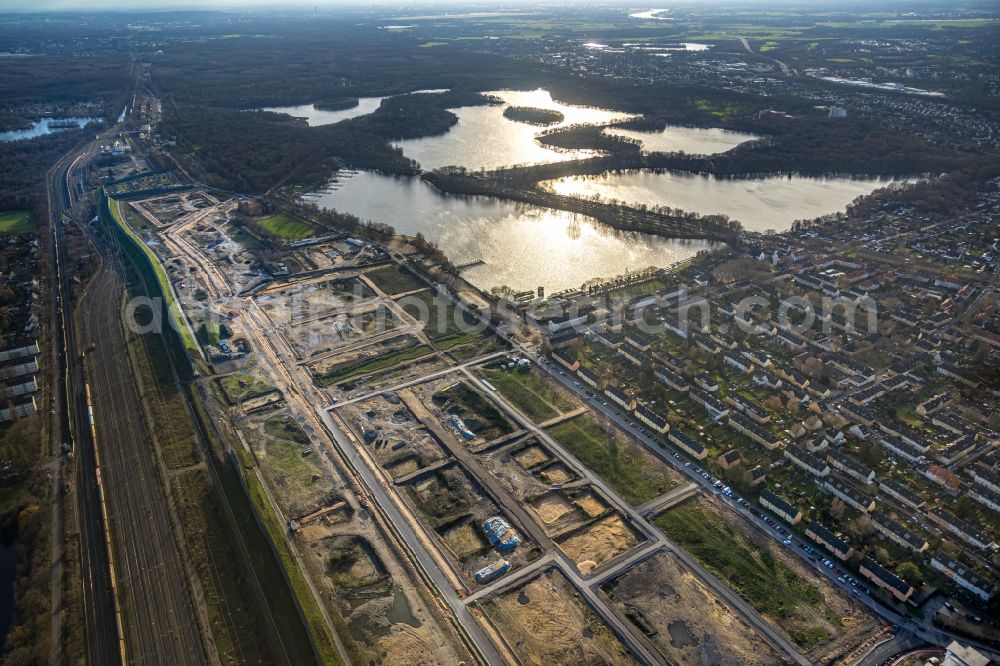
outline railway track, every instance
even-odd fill
[[[116,570],[118,593],[122,609],[124,638],[129,662],[174,665],[207,663],[181,558],[175,539],[167,506],[167,499],[129,362],[121,322],[120,302],[125,291],[123,267],[111,240],[98,244],[106,261],[79,306],[82,339],[96,344],[87,354],[97,440]]]

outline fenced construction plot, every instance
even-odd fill
[[[550,569],[526,583],[481,603],[481,607],[522,663],[534,666],[547,666],[551,664],[595,664],[620,665],[637,663],[610,629],[578,595],[561,573]]]
[[[616,609],[646,635],[669,663],[713,666],[720,664],[747,666],[768,666],[790,662],[781,654],[777,652],[738,614],[712,593],[710,589],[671,553],[661,552],[641,562],[607,584],[603,588]]]
[[[817,576],[798,560],[729,509],[707,497],[672,508],[655,519],[656,524],[786,635],[813,661],[820,662],[828,651],[843,648],[845,643],[858,644],[879,625],[874,615],[823,578]]]

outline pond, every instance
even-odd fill
[[[331,184],[327,189],[305,197],[321,206],[356,215],[362,218],[390,224],[401,234],[414,235],[419,232],[436,243],[456,265],[478,261],[484,263],[463,271],[462,276],[483,290],[504,285],[520,291],[544,286],[549,293],[579,286],[594,278],[608,278],[654,266],[667,267],[713,245],[706,241],[670,239],[612,229],[584,216],[484,197],[460,197],[443,194],[419,178],[391,176],[369,171],[362,171]]]
[[[581,197],[598,196],[605,200],[615,199],[633,204],[661,205],[702,214],[724,214],[741,222],[745,229],[753,231],[787,231],[796,219],[809,219],[844,210],[854,199],[897,181],[893,179],[832,177],[772,176],[758,179],[726,178],[683,172],[628,171],[597,176],[573,176],[545,182],[545,186],[559,194]]]
[[[0,132],[0,142],[8,142],[31,139],[63,130],[81,128],[92,122],[99,122],[99,118],[81,117],[70,117],[68,118],[43,118],[33,123],[32,127],[23,129]]]

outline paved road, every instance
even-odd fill
[[[681,548],[668,539],[664,533],[650,524],[643,516],[600,478],[583,465],[576,462],[573,466],[577,472],[605,494],[619,510],[626,514],[630,520],[653,544],[667,548],[686,566],[704,581],[716,593],[757,629],[768,642],[779,651],[785,653],[800,664],[806,665],[810,662],[802,656],[792,643],[761,617],[759,613]],[[492,397],[548,447],[559,454],[564,460],[576,461],[575,457],[545,431],[536,426],[501,396],[492,391]],[[564,571],[573,582],[582,585],[588,600],[617,633],[623,625],[616,614],[611,613],[608,619],[606,607],[596,595],[593,582],[580,579],[574,568],[570,571]],[[485,391],[489,389],[467,369],[463,369],[469,380]],[[597,403],[593,408],[598,411],[603,405]],[[555,374],[556,378],[561,380],[565,375]],[[574,390],[574,386],[570,383],[567,388]],[[603,581],[605,577],[600,575],[599,580]]]
[[[470,640],[485,661],[490,664],[501,664],[503,660],[476,620],[461,601],[449,577],[390,497],[378,474],[359,452],[358,446],[338,425],[324,406],[324,401],[314,388],[311,381],[301,368],[294,364],[294,355],[288,345],[280,346],[282,337],[266,335],[267,328],[256,321],[257,317],[267,321],[252,299],[247,299],[243,322],[254,339],[260,362],[268,365],[274,369],[272,376],[278,383],[289,403],[317,421],[334,442],[342,459],[346,461],[369,495],[392,525],[428,578],[437,589]]]

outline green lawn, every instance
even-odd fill
[[[176,299],[170,280],[158,258],[124,221],[118,201],[101,194],[112,222],[116,224],[119,231],[129,239],[135,249],[144,254],[156,278],[159,289],[163,296],[173,326],[180,336],[182,343],[192,357],[200,347],[194,338],[187,319],[180,304]],[[100,213],[105,214],[103,205]]]
[[[24,234],[31,233],[34,229],[34,225],[30,214],[26,211],[6,211],[0,213],[0,234]]]
[[[829,638],[832,610],[825,604],[818,588],[772,556],[770,552],[757,546],[746,534],[735,529],[717,513],[697,502],[688,502],[659,515],[654,521],[669,537],[677,542],[761,613],[771,618],[787,632],[801,649],[807,650]]]
[[[304,239],[313,236],[315,232],[315,228],[311,225],[303,221],[283,214],[279,214],[256,221],[257,225],[271,233],[287,241],[295,241]]]
[[[390,264],[365,273],[366,277],[382,291],[389,296],[408,292],[428,287],[417,276],[407,269],[395,264]]]
[[[507,399],[532,420],[542,421],[555,417],[561,412],[567,412],[573,408],[573,404],[562,395],[557,388],[543,380],[536,371],[505,370],[498,367],[484,367],[477,370],[477,374],[491,383]]]
[[[605,429],[589,414],[583,414],[548,429],[548,433],[590,469],[599,475],[627,501],[634,506],[641,505],[679,485],[680,476],[639,445],[620,433],[611,438]]]

